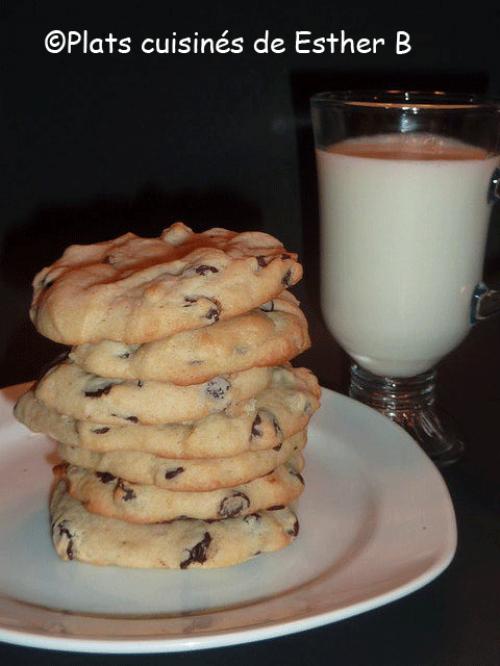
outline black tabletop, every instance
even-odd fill
[[[500,637],[498,603],[500,591],[499,471],[500,465],[499,425],[500,401],[500,319],[493,319],[475,327],[465,342],[440,364],[439,381],[440,398],[445,408],[455,416],[467,442],[467,453],[459,463],[443,471],[455,508],[458,526],[458,549],[452,564],[438,579],[412,595],[370,612],[317,629],[285,637],[240,646],[168,655],[99,655],[67,653],[29,649],[0,643],[0,664],[58,664],[161,664],[203,666],[233,664],[334,664],[400,666],[497,666],[500,662]],[[306,303],[305,307],[309,318],[315,346],[300,359],[317,373],[323,385],[346,392],[348,360],[325,329],[317,314],[317,308]],[[13,374],[12,381],[20,381]]]

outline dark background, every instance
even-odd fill
[[[370,87],[466,90],[500,96],[500,8],[497,2],[387,2],[353,1],[193,2],[189,0],[146,2],[49,2],[0,0],[0,293],[2,324],[0,331],[0,378],[3,386],[34,377],[56,348],[33,331],[27,315],[33,274],[58,256],[68,243],[99,241],[129,230],[151,236],[178,218],[199,229],[215,225],[239,229],[261,229],[276,235],[303,257],[307,276],[298,291],[310,320],[314,346],[304,360],[328,387],[345,390],[347,360],[321,323],[317,302],[317,221],[315,179],[308,102],[310,94],[324,89]],[[443,401],[456,416],[470,445],[465,460],[445,474],[457,512],[460,539],[458,553],[451,567],[432,585],[400,602],[331,627],[249,646],[183,655],[147,657],[105,657],[43,653],[0,645],[0,663],[95,664],[107,663],[236,664],[299,664],[495,666],[500,662],[498,646],[499,545],[498,528],[498,406],[500,402],[500,323],[496,320],[476,328],[461,348],[442,363]],[[42,43],[47,31],[88,29],[91,36],[131,36],[137,46],[144,36],[199,33],[217,37],[227,28],[232,36],[245,36],[245,55],[179,56],[47,54]],[[343,29],[351,36],[382,36],[391,41],[397,29],[411,33],[413,49],[408,56],[396,56],[390,47],[375,55],[296,55],[292,48],[294,30],[310,30],[319,35]],[[249,45],[267,29],[288,41],[288,52],[281,55],[255,55]],[[500,226],[493,223],[487,250],[486,275],[494,279],[500,267]]]
[[[279,236],[288,247],[302,253],[307,275],[300,295],[317,310],[317,224],[314,168],[308,99],[311,93],[326,89],[356,87],[443,88],[500,94],[499,40],[500,10],[496,2],[480,2],[466,8],[443,2],[400,3],[339,0],[324,2],[195,2],[188,0],[177,2],[45,2],[33,0],[4,1],[0,3],[1,30],[0,129],[1,135],[0,294],[3,316],[0,331],[0,377],[3,385],[31,378],[55,348],[33,332],[27,318],[31,279],[37,270],[54,260],[68,243],[101,241],[126,231],[153,235],[178,218],[199,229],[215,225],[238,229],[259,228]],[[352,37],[383,36],[392,45],[397,29],[411,32],[413,51],[397,57],[391,45],[374,55],[297,55],[293,48],[294,31],[308,29],[318,36],[343,29]],[[137,47],[145,36],[191,35],[196,30],[204,35],[218,37],[227,28],[232,36],[245,36],[244,55],[143,55]],[[90,37],[131,36],[135,47],[129,55],[48,54],[44,47],[44,35],[52,29],[89,31]],[[250,45],[266,30],[287,40],[288,50],[283,55],[256,55]],[[488,246],[488,271],[496,268],[499,243],[495,230]]]

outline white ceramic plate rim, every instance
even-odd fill
[[[318,612],[312,608],[309,612],[293,615],[286,619],[272,619],[257,624],[239,625],[232,629],[205,633],[201,631],[188,635],[174,635],[151,637],[111,638],[71,635],[33,630],[28,618],[25,625],[12,629],[9,614],[28,616],[32,613],[41,614],[55,627],[61,626],[70,618],[89,625],[105,620],[111,624],[145,622],[152,623],[169,621],[166,616],[145,617],[136,619],[119,616],[113,618],[53,610],[0,596],[0,640],[28,647],[98,653],[135,653],[176,652],[227,646],[268,639],[311,629],[354,616],[399,599],[421,588],[433,580],[446,569],[455,554],[457,537],[455,519],[452,502],[445,484],[436,468],[409,435],[376,412],[342,395],[323,388],[323,410],[333,399],[339,406],[370,413],[369,418],[379,422],[377,428],[397,429],[401,445],[412,448],[412,455],[425,469],[426,474],[441,494],[447,536],[443,538],[442,550],[432,563],[417,575],[397,585],[390,585],[386,591],[367,595],[358,601],[347,605]],[[304,586],[276,595],[281,599],[299,594],[304,587],[314,586],[322,583],[315,578]],[[189,614],[190,618],[229,613],[237,609],[231,608]],[[274,598],[268,598],[243,605],[248,609],[269,606]],[[320,578],[328,577],[328,569]],[[21,387],[14,387],[20,393]]]

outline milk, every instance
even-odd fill
[[[339,342],[354,360],[374,374],[395,377],[412,376],[427,370],[463,340],[469,331],[471,296],[481,278],[490,207],[487,201],[491,177],[500,157],[490,157],[482,150],[457,141],[429,134],[390,134],[341,142],[317,153],[322,229],[322,308],[326,321]]]

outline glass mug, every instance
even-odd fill
[[[472,324],[500,309],[499,292],[487,288],[481,280],[491,204],[500,198],[500,105],[472,95],[459,96],[436,92],[426,93],[402,91],[350,92],[316,94],[311,100],[320,197],[321,241],[322,310],[328,327],[352,359],[350,395],[378,409],[407,429],[437,463],[444,465],[457,460],[464,447],[449,418],[435,410],[434,397],[436,363],[466,337]]]

